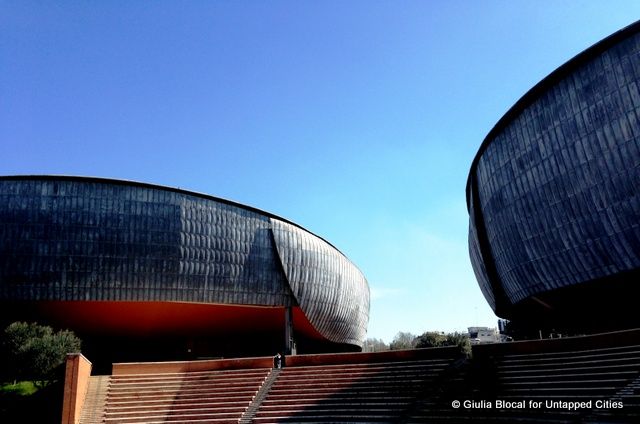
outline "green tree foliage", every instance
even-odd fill
[[[436,347],[447,346],[447,336],[441,333],[437,332],[426,332],[416,338],[416,347],[419,348]]]
[[[447,334],[447,345],[452,346],[458,346],[461,350],[463,352],[467,355],[471,355],[471,345],[469,335],[466,333],[461,333],[456,332]]]
[[[35,323],[15,322],[4,329],[0,346],[2,359],[6,365],[5,373],[2,377],[8,380],[33,380],[42,385],[54,379],[56,369],[65,362],[66,353],[80,352],[81,340],[72,332],[67,330],[59,331],[55,333],[51,327],[39,325]]]
[[[416,348],[453,346],[459,346],[462,351],[466,354],[470,354],[471,348],[469,337],[467,333],[459,333],[457,332],[445,334],[437,332],[426,332],[416,338]]]
[[[412,349],[416,347],[415,345],[416,341],[416,336],[410,333],[406,332],[398,332],[389,346],[390,350]]]

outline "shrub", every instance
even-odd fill
[[[436,332],[426,332],[416,338],[416,347],[419,348],[433,347],[454,346],[459,346],[462,352],[468,355],[471,351],[470,342],[468,335],[464,333],[459,333],[457,332],[445,334]]]
[[[72,332],[67,330],[59,331],[55,333],[51,327],[39,325],[35,323],[15,322],[6,327],[2,336],[2,342],[0,346],[2,357],[6,365],[4,378],[10,380],[33,380],[39,385],[43,385],[50,381],[55,379],[55,370],[64,363],[67,353],[80,352],[81,340]]]

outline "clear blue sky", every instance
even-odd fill
[[[640,18],[639,1],[300,1],[168,1],[38,2],[1,0],[0,5],[0,174],[75,174],[130,179],[184,188],[238,201],[286,217],[332,242],[357,264],[370,282],[372,297],[369,336],[390,341],[398,330],[420,333],[428,330],[463,331],[470,325],[496,326],[496,319],[479,290],[468,259],[465,184],[470,163],[486,133],[517,99],[555,68],[600,39]]]

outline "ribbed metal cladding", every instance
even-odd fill
[[[470,217],[468,243],[469,241],[469,251],[475,276],[480,286],[482,293],[492,309],[496,310],[496,301],[493,288],[492,287],[486,270],[478,236],[477,225],[475,221],[475,202],[473,198],[469,200],[470,209],[469,211]]]
[[[279,306],[291,304],[288,286],[278,262],[270,233],[270,223],[268,217],[230,205],[215,202],[193,196],[183,196],[180,201],[180,220],[181,228],[179,278],[182,282],[181,295],[189,297],[193,301],[234,304]]]
[[[272,218],[273,231],[277,249],[293,293],[302,310],[315,328],[325,337],[331,341],[361,345],[366,335],[366,329],[368,324],[370,295],[368,283],[360,270],[343,255],[323,240],[288,223]]]
[[[471,171],[477,184],[478,199],[469,199],[471,208],[481,208],[487,240],[500,283],[512,305],[539,293],[599,279],[640,268],[640,34],[640,26],[636,23],[614,38],[589,50],[544,81],[523,99],[524,106],[515,107],[485,141]],[[476,233],[476,222],[471,218],[469,238],[472,264],[484,293],[490,287],[484,279],[486,272]]]
[[[159,186],[98,178],[35,176],[31,177],[0,177],[0,300],[18,301],[59,300],[168,301],[284,307],[298,302],[311,306],[309,319],[331,341],[362,346],[368,317],[368,289],[365,279],[357,272],[365,287],[356,292],[348,282],[354,279],[354,266],[328,243],[300,228],[259,210],[203,195]],[[292,252],[295,246],[285,245],[290,257],[304,257],[304,264],[295,268],[295,276],[302,272],[306,277],[301,281],[285,274],[279,251],[274,244],[273,225],[296,234],[317,244],[319,253],[333,260],[311,262],[309,254]],[[361,304],[364,315],[349,313],[344,304]],[[336,300],[336,307],[317,307],[330,299]],[[299,289],[293,299],[289,281],[294,281]],[[337,285],[327,284],[327,275],[338,281]],[[362,290],[366,290],[366,305],[362,297]]]

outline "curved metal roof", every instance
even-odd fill
[[[466,191],[467,210],[469,210],[469,193],[472,175],[475,171],[480,158],[496,135],[501,131],[516,117],[526,108],[529,106],[551,87],[569,75],[578,68],[621,41],[639,32],[640,32],[640,19],[601,40],[585,50],[579,53],[552,72],[529,90],[509,109],[487,134],[479,148],[472,162],[467,180]]]
[[[322,237],[287,219],[263,210],[234,201],[194,191],[167,186],[130,180],[119,179],[103,177],[64,175],[35,175],[18,175],[0,176],[0,180],[59,180],[72,181],[135,186],[143,188],[177,192],[178,193],[202,198],[225,204],[260,214],[270,218],[274,218],[292,225],[321,239],[341,254],[347,259],[349,258],[331,243]]]

